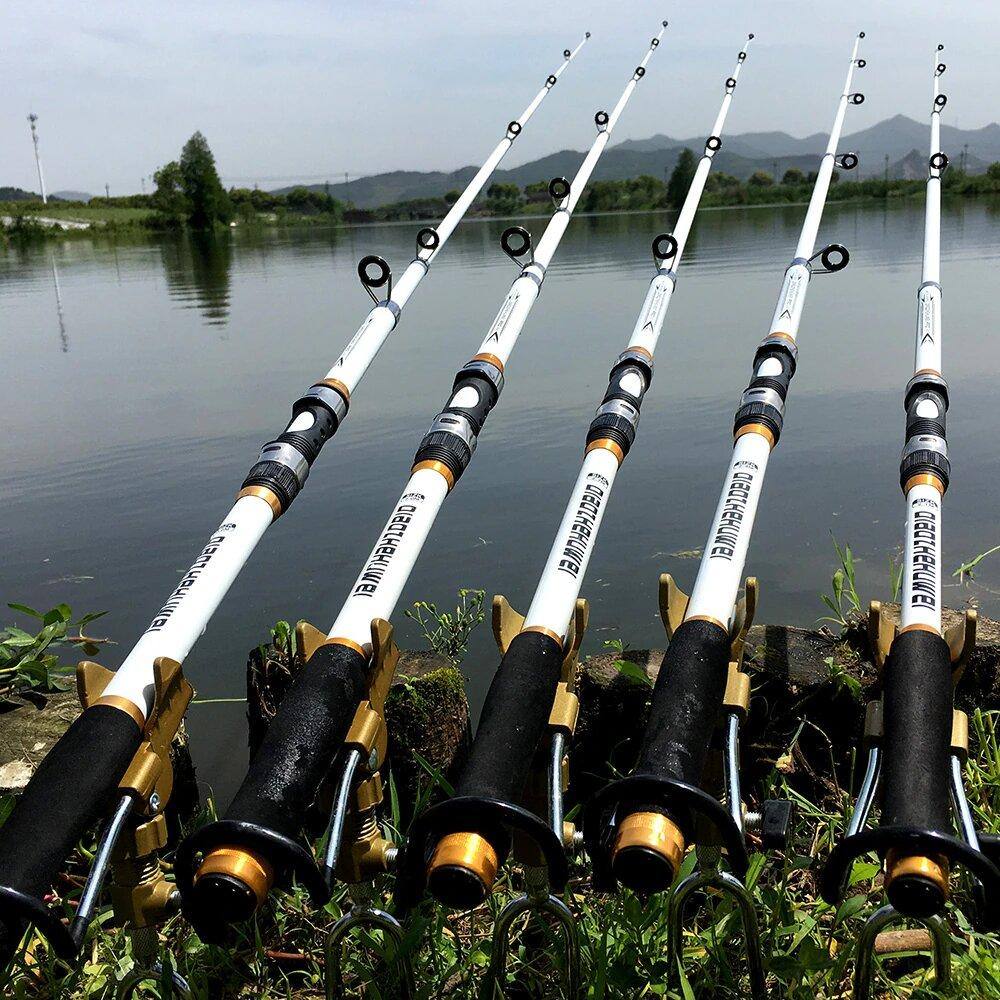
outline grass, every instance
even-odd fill
[[[864,918],[883,902],[880,867],[873,856],[854,865],[848,897],[835,907],[818,898],[817,876],[833,844],[843,835],[853,798],[830,768],[831,787],[824,802],[809,801],[798,790],[797,771],[806,765],[795,736],[751,797],[787,797],[796,802],[797,818],[791,842],[783,853],[753,854],[748,878],[760,924],[765,965],[772,996],[796,1000],[845,1000],[850,997],[855,945]],[[681,1000],[746,996],[744,956],[737,915],[727,900],[710,895],[685,926],[682,971],[667,964],[666,897],[643,899],[627,891],[610,896],[591,892],[587,859],[576,858],[565,898],[578,920],[585,997],[589,1000],[654,997]],[[204,945],[180,916],[160,927],[162,952],[189,982],[194,1000],[317,1000],[324,996],[324,947],[327,933],[352,902],[348,890],[340,885],[328,905],[315,908],[301,890],[273,897],[251,924],[238,929],[230,947]],[[524,872],[509,864],[487,903],[470,913],[449,913],[428,901],[407,922],[405,945],[415,967],[416,999],[477,997],[491,954],[491,928],[500,909],[523,887]],[[1000,936],[976,934],[967,920],[968,886],[956,880],[954,903],[947,917],[953,938],[952,983],[935,991],[927,955],[912,953],[881,960],[874,997],[891,1000],[1000,1000]],[[135,966],[129,933],[113,926],[110,907],[103,908],[93,926],[80,965],[72,970],[52,955],[41,938],[33,935],[17,957],[4,995],[25,1000],[63,998],[117,999],[118,984]],[[509,955],[506,987],[509,998],[561,997],[561,944],[550,928],[533,922],[516,928]],[[972,750],[965,774],[969,799],[980,830],[1000,831],[1000,712],[975,712],[970,721]],[[342,954],[349,995],[387,1000],[399,995],[386,965],[383,941],[353,937]],[[414,615],[429,641],[456,656],[483,613],[481,591],[467,591],[453,614],[417,604]],[[71,916],[93,854],[93,843],[81,845],[59,882],[53,902]],[[402,841],[399,801],[390,775],[386,828],[390,837]],[[438,789],[451,792],[440,775],[428,764],[422,803]],[[384,906],[391,894],[391,878],[359,891]],[[840,550],[846,588],[853,587],[849,551]],[[165,997],[170,992],[149,981],[140,995]],[[194,826],[217,818],[211,799]],[[681,876],[693,870],[696,855],[688,853]],[[280,627],[274,638],[290,641],[290,629]],[[0,804],[1,822],[12,800]],[[847,596],[843,608],[860,603]]]
[[[794,798],[799,812],[794,841],[783,855],[753,855],[749,879],[760,917],[766,967],[773,994],[793,1000],[849,998],[854,945],[862,919],[883,901],[878,864],[867,861],[855,865],[850,896],[836,908],[818,899],[815,876],[832,843],[842,834],[851,796],[842,789],[834,802],[810,803],[794,790],[794,748],[789,748],[760,791]],[[567,898],[580,923],[585,995],[589,1000],[650,997],[690,1000],[695,997],[742,997],[743,953],[734,913],[727,901],[711,899],[688,926],[684,940],[684,980],[670,983],[666,956],[666,902],[662,896],[645,901],[628,892],[606,897],[589,891],[586,862],[577,860]],[[318,998],[323,996],[323,948],[326,934],[345,906],[348,896],[342,887],[328,906],[315,909],[300,891],[276,898],[229,948],[204,945],[178,916],[165,925],[160,935],[180,972],[189,980],[195,998]],[[491,921],[522,882],[517,868],[502,876],[489,902],[470,914],[451,914],[428,904],[408,924],[407,939],[413,950],[418,999],[475,996],[489,958]],[[951,908],[949,921],[954,939],[953,982],[945,991],[933,991],[925,955],[895,957],[881,965],[876,997],[913,1000],[1000,999],[1000,938],[972,932],[962,909]],[[6,995],[19,998],[115,997],[115,983],[133,968],[129,937],[111,926],[106,911],[87,944],[85,962],[71,973],[35,938],[16,967]],[[971,719],[975,750],[967,770],[969,800],[982,827],[996,831],[1000,804],[1000,714],[978,713]],[[559,997],[559,943],[539,929],[517,931],[510,954],[508,996]],[[389,1000],[395,992],[388,977],[353,940],[344,953],[344,974],[353,991],[367,982],[368,997]],[[82,866],[76,865],[65,880],[63,903],[78,895]],[[969,897],[959,888],[955,900],[960,908]],[[694,854],[688,854],[685,870],[694,866]],[[398,829],[397,811],[388,824]]]

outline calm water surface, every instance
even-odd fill
[[[208,241],[157,239],[118,245],[78,239],[30,250],[0,250],[0,314],[5,368],[0,599],[46,607],[63,600],[79,611],[110,610],[101,627],[120,643],[102,655],[104,664],[116,667],[225,511],[261,444],[283,427],[291,401],[330,366],[368,309],[354,269],[360,255],[378,251],[401,270],[412,255],[413,225],[258,235],[236,232]],[[888,560],[899,552],[903,509],[895,475],[903,430],[902,389],[912,370],[912,343],[923,224],[921,205],[829,207],[820,237],[848,244],[853,260],[846,272],[814,280],[800,336],[801,355],[782,442],[771,463],[747,569],[762,579],[761,620],[809,625],[825,612],[820,601],[835,564],[831,532],[856,549],[862,595],[886,597]],[[663,643],[655,602],[658,573],[669,570],[689,587],[729,456],[732,415],[798,233],[802,208],[705,212],[699,218],[664,331],[636,445],[618,481],[584,590],[592,605],[590,652],[615,636],[638,648]],[[605,387],[610,363],[625,344],[650,275],[648,241],[673,221],[664,214],[579,218],[572,224],[509,367],[507,386],[470,469],[445,507],[400,604],[396,622],[403,644],[419,639],[401,610],[420,598],[448,605],[459,587],[481,587],[526,609],[578,467],[587,425]],[[415,446],[447,395],[454,372],[476,350],[515,272],[497,248],[501,222],[470,222],[458,230],[355,396],[349,420],[320,459],[294,509],[271,529],[185,665],[202,698],[243,695],[245,654],[278,618],[307,618],[326,630],[407,476]],[[945,517],[946,570],[999,542],[995,484],[1000,476],[1000,419],[995,394],[1000,354],[992,295],[1000,250],[997,205],[973,202],[948,206],[943,223],[946,374],[953,388],[948,438],[955,472]],[[246,764],[242,705],[194,707],[190,716],[199,775],[227,801]],[[987,614],[1000,614],[999,556],[984,562],[974,586],[945,591],[952,604],[975,599]],[[465,668],[477,707],[497,662],[486,625],[475,636]]]

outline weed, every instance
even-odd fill
[[[417,622],[426,641],[434,652],[446,656],[456,665],[460,663],[468,648],[468,641],[472,632],[485,618],[485,591],[474,589],[459,589],[458,594],[459,600],[454,612],[439,612],[435,604],[428,602],[416,602],[412,608],[404,612],[405,616]]]

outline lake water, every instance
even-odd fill
[[[0,250],[0,319],[4,357],[1,599],[45,607],[66,600],[76,611],[109,610],[99,629],[118,641],[101,660],[116,667],[227,509],[261,444],[283,428],[292,400],[330,366],[368,309],[354,270],[360,255],[378,251],[400,270],[411,257],[414,224],[350,229],[227,234],[206,241],[160,238],[116,244],[76,238],[37,248]],[[911,373],[923,221],[921,204],[829,207],[820,236],[847,244],[853,261],[843,273],[814,279],[800,335],[801,352],[782,441],[772,460],[747,568],[762,580],[759,620],[809,625],[826,612],[820,601],[836,563],[830,532],[855,548],[862,597],[887,597],[889,558],[899,553],[903,511],[896,472],[904,424],[901,391]],[[730,452],[733,412],[797,237],[803,208],[702,212],[680,274],[636,444],[620,476],[584,587],[593,608],[585,652],[617,637],[636,648],[663,645],[655,594],[659,572],[670,571],[689,588]],[[585,434],[614,358],[624,346],[651,275],[648,242],[673,221],[663,214],[581,217],[573,222],[511,362],[505,391],[469,470],[445,506],[396,613],[402,644],[415,644],[419,634],[401,611],[420,598],[448,606],[461,586],[502,593],[526,609],[580,461]],[[445,398],[456,369],[474,353],[516,271],[497,248],[504,222],[472,222],[460,226],[357,393],[346,425],[320,458],[301,497],[265,538],[185,665],[201,697],[243,696],[245,651],[265,638],[273,620],[305,618],[328,628],[407,475],[416,445]],[[996,395],[1000,350],[993,296],[1000,250],[998,205],[978,201],[947,205],[944,217],[945,371],[953,390],[948,436],[954,471],[944,519],[946,570],[1000,542],[995,485],[1000,477],[1000,413]],[[246,765],[242,705],[192,707],[190,721],[198,773],[227,802]],[[1000,554],[983,562],[975,584],[945,591],[950,604],[976,600],[986,614],[1000,614]],[[486,624],[475,634],[465,669],[477,709],[498,660]]]

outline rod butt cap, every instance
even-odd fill
[[[444,836],[436,847],[428,868],[427,883],[429,892],[444,905],[452,909],[467,910],[480,905],[489,895],[499,867],[497,852],[486,839],[475,833],[455,833]]]

